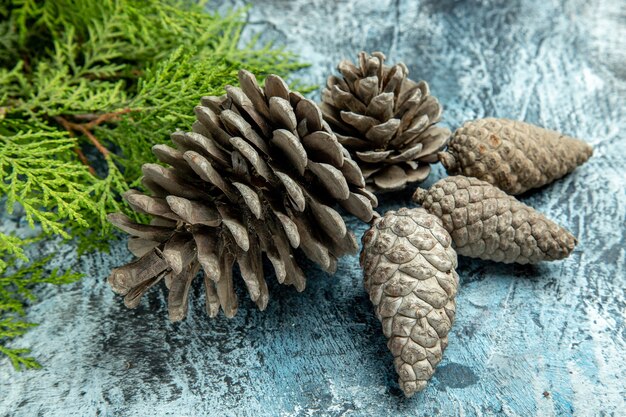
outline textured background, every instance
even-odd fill
[[[30,416],[365,415],[523,415],[625,415],[626,346],[625,305],[626,268],[626,5],[624,1],[550,0],[457,1],[449,0],[407,1],[346,1],[272,0],[253,5],[248,32],[261,32],[264,40],[275,40],[313,64],[300,75],[304,82],[322,84],[341,57],[354,58],[360,49],[385,51],[391,61],[404,60],[414,79],[426,79],[445,107],[445,123],[454,128],[469,118],[496,116],[522,119],[583,138],[596,146],[593,159],[566,178],[523,199],[572,230],[581,242],[573,255],[565,261],[537,266],[511,266],[460,260],[461,285],[456,320],[444,358],[428,388],[408,401],[401,396],[385,341],[362,286],[356,256],[343,259],[334,278],[309,265],[309,285],[303,294],[272,284],[269,308],[262,314],[244,297],[235,320],[205,318],[201,289],[196,287],[188,320],[174,325],[167,321],[162,290],[152,291],[137,310],[127,311],[103,281],[112,267],[130,260],[123,243],[115,243],[110,254],[95,254],[78,260],[73,246],[47,242],[38,248],[42,253],[56,253],[59,265],[74,266],[88,275],[72,287],[41,289],[42,301],[31,308],[27,318],[40,324],[14,345],[30,347],[46,368],[16,374],[5,361],[0,364],[0,416]],[[409,192],[383,201],[382,210],[408,204]],[[18,218],[5,219],[4,227],[26,230]],[[243,2],[225,0],[209,4],[224,9]],[[360,237],[365,226],[349,218],[349,224]],[[444,174],[439,167],[427,185]]]

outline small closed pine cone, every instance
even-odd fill
[[[487,118],[468,122],[455,131],[446,151],[439,153],[439,158],[450,175],[462,175],[475,177],[494,185],[511,195],[518,195],[530,189],[544,186],[564,176],[589,159],[593,152],[592,146],[583,141],[546,129],[523,122],[505,119]]]
[[[403,208],[397,211],[389,211],[381,218],[377,218],[363,237],[363,248],[359,259],[364,271],[364,283],[388,341],[388,347],[393,355],[395,368],[399,376],[399,386],[408,397],[425,388],[442,358],[442,354],[448,343],[447,336],[455,318],[455,298],[459,280],[456,272],[457,256],[451,245],[451,238],[442,225],[442,221],[422,208],[409,209]]]
[[[436,126],[441,117],[442,109],[437,99],[429,94],[429,87],[425,81],[415,82],[409,79],[407,67],[402,63],[391,66],[384,65],[385,57],[381,52],[374,52],[371,56],[361,51],[358,66],[345,59],[337,67],[342,76],[330,76],[323,91],[321,108],[324,116],[335,132],[340,143],[344,145],[361,168],[369,190],[375,192],[401,189],[409,183],[424,181],[430,172],[430,164],[437,162],[437,152],[444,148],[450,136],[449,129]]]
[[[294,285],[301,292],[305,286],[305,276],[295,260],[294,251],[298,248],[327,271],[335,272],[338,256],[358,251],[357,241],[333,206],[337,203],[364,221],[372,219],[375,197],[364,189],[365,183],[359,169],[336,139],[315,103],[290,90],[279,76],[269,75],[262,89],[251,72],[239,71],[240,87],[226,86],[227,95],[219,97],[205,97],[195,110],[197,118],[191,133],[177,132],[171,135],[175,148],[159,144],[152,149],[158,159],[170,167],[153,164],[143,165],[144,185],[153,195],[131,190],[123,196],[135,211],[153,216],[150,225],[137,224],[121,213],[108,216],[111,222],[134,237],[129,242],[129,248],[139,259],[112,271],[109,282],[113,290],[125,296],[125,305],[135,308],[145,291],[163,279],[169,290],[168,305],[170,319],[176,321],[185,318],[190,285],[201,266],[204,273],[207,312],[212,317],[218,314],[220,306],[226,316],[232,317],[237,311],[237,297],[234,290],[232,268],[236,261],[251,298],[262,311],[268,302],[268,291],[262,267],[262,253],[266,254],[273,265],[278,282]]]
[[[577,242],[576,238],[568,231],[532,208],[524,204],[491,184],[472,177],[452,176],[440,180],[427,190],[417,188],[412,198],[429,212],[442,219],[444,228],[450,233],[456,250],[459,255],[507,263],[517,263],[524,264],[563,259],[570,255]]]

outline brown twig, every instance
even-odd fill
[[[73,119],[86,122],[88,128],[92,128],[106,121],[112,121],[116,119],[121,115],[129,113],[133,111],[129,108],[126,108],[113,112],[101,114],[97,113],[90,113],[76,114],[72,115]]]
[[[71,123],[72,127],[77,130],[84,134],[92,143],[101,154],[106,158],[108,158],[110,153],[99,141],[87,127],[83,124],[77,124]]]
[[[89,139],[95,148],[102,154],[105,159],[109,157],[110,152],[98,139],[90,130],[103,123],[116,120],[122,115],[134,111],[129,108],[125,108],[117,111],[101,114],[88,113],[84,114],[74,115],[72,117],[79,120],[89,120],[85,123],[78,123],[72,122],[61,116],[54,117],[55,120],[69,133],[71,137],[75,137],[74,133],[79,132]],[[92,174],[96,175],[95,169],[90,165],[88,160],[80,148],[76,147],[74,150],[81,162],[86,165]]]
[[[88,170],[92,175],[96,176],[96,170],[90,164],[87,158],[81,149],[78,146],[74,148],[74,151],[77,155],[80,161],[86,166],[87,166]]]
[[[31,68],[30,61],[28,54],[24,53],[22,53],[21,56],[23,64],[24,72],[28,74],[32,73],[31,72]]]
[[[103,123],[108,121],[112,121],[118,119],[121,115],[130,113],[132,110],[129,108],[126,108],[113,112],[101,114],[94,119],[84,125],[88,129],[90,130],[99,125]]]
[[[89,172],[93,175],[96,175],[96,171],[90,164],[87,158],[83,152],[77,145],[74,149],[74,151],[77,155],[79,159],[84,165],[88,167]],[[64,119],[63,117],[58,116],[54,118],[57,122],[63,126],[63,128],[67,130],[70,137],[75,137],[71,124],[71,123]]]
[[[73,132],[78,131],[88,138],[96,148],[104,157],[108,157],[110,153],[101,143],[91,131],[95,127],[103,123],[117,120],[121,115],[130,113],[134,110],[128,108],[98,115],[91,113],[73,115],[74,119],[90,120],[86,123],[78,123],[72,122],[61,116],[54,117],[54,119],[66,129],[73,137]]]
[[[109,154],[109,152],[89,130],[86,126],[90,124],[84,124],[74,123],[69,121],[61,116],[56,116],[55,120],[63,126],[67,131],[71,132],[78,131],[85,135],[92,143],[101,154],[106,158]]]
[[[70,136],[73,137],[74,137],[73,131],[69,121],[68,121],[64,118],[61,116],[55,116],[54,118],[58,123],[62,125],[62,127],[68,131]]]
[[[86,113],[82,114],[78,114],[72,115],[73,118],[77,120],[88,122],[93,120],[99,117],[102,114],[90,113]]]

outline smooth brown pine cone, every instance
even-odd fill
[[[292,91],[279,76],[269,75],[262,89],[251,72],[239,71],[240,87],[226,86],[226,95],[219,97],[205,97],[195,110],[197,118],[192,132],[177,132],[171,135],[174,146],[158,145],[153,148],[154,155],[166,166],[145,163],[143,184],[152,195],[132,190],[123,196],[134,210],[152,217],[150,225],[136,224],[123,214],[113,214],[108,217],[114,225],[130,234],[129,248],[139,259],[112,271],[109,282],[114,291],[125,296],[125,304],[130,308],[138,306],[141,295],[163,279],[168,289],[168,308],[171,321],[182,320],[186,315],[190,285],[199,270],[203,269],[207,312],[212,318],[221,310],[230,318],[236,313],[238,303],[233,280],[233,266],[236,261],[251,298],[262,311],[268,303],[268,288],[264,277],[262,255],[266,255],[273,265],[278,282],[305,289],[305,275],[296,262],[294,254],[297,248],[328,272],[335,272],[338,257],[358,250],[356,239],[334,207],[337,203],[365,222],[371,220],[376,199],[367,189],[360,170],[323,120],[321,112],[315,103]]]
[[[488,183],[472,177],[452,176],[440,180],[427,190],[418,188],[412,198],[429,212],[442,219],[444,228],[450,233],[456,250],[459,255],[507,263],[518,263],[523,264],[564,259],[570,255],[577,242],[576,238],[568,231],[547,218],[542,214]]]
[[[441,117],[442,109],[436,98],[430,95],[428,85],[425,81],[415,82],[408,78],[408,69],[402,62],[392,66],[384,65],[385,57],[381,52],[375,52],[371,55],[361,51],[357,65],[347,60],[340,62],[337,68],[341,76],[330,76],[322,93],[321,108],[325,119],[334,130],[340,143],[344,145],[361,168],[369,190],[379,192],[402,189],[409,183],[424,181],[430,172],[430,164],[437,162],[437,152],[444,148],[450,136],[450,130],[436,125]]]
[[[544,186],[564,176],[589,159],[593,152],[592,146],[583,141],[543,128],[519,121],[504,119],[486,118],[467,122],[454,133],[446,151],[439,153],[439,158],[450,175],[463,175],[478,178],[496,186],[509,194],[518,195],[530,189]]]
[[[448,343],[448,335],[455,318],[455,296],[457,292],[459,279],[455,269],[457,265],[457,256],[451,245],[451,238],[442,225],[442,221],[422,208],[409,209],[403,208],[397,211],[390,211],[374,221],[371,228],[362,236],[363,247],[360,260],[364,273],[364,283],[388,341],[388,347],[394,357],[394,364],[399,377],[399,386],[408,397],[425,388],[436,368]]]

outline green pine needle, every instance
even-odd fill
[[[33,291],[38,285],[45,284],[59,285],[74,282],[83,275],[67,271],[61,272],[57,269],[49,270],[48,264],[52,256],[31,263],[18,265],[15,257],[8,259],[8,267],[14,272],[0,275],[0,352],[8,356],[15,369],[40,367],[38,363],[32,358],[27,356],[29,349],[10,348],[5,344],[10,340],[22,335],[35,324],[28,322],[23,319],[26,304],[36,301],[36,297]]]
[[[6,233],[0,233],[0,253],[4,257],[15,258],[24,261],[29,261],[25,254],[23,247],[27,242],[26,240],[18,238],[18,237],[5,234]],[[8,265],[6,260],[0,257],[0,273],[6,269]]]
[[[0,194],[7,196],[6,205],[7,212],[11,213],[16,202],[23,207],[27,221],[32,228],[39,223],[44,233],[59,235],[65,238],[71,237],[66,230],[65,222],[70,218],[79,227],[90,227],[84,217],[86,213],[97,212],[97,206],[92,200],[88,188],[83,185],[92,182],[92,177],[85,166],[71,157],[72,149],[78,145],[76,139],[69,138],[67,133],[56,131],[37,131],[30,129],[26,131],[19,131],[12,135],[0,135],[0,176],[5,180],[0,183]]]

